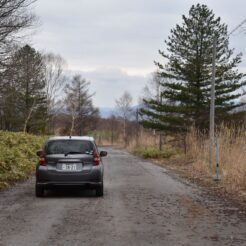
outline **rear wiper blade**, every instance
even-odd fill
[[[83,153],[91,155],[93,154],[93,151],[86,151]]]
[[[81,152],[71,151],[64,154],[66,156],[70,154],[81,154]]]

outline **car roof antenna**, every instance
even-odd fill
[[[70,134],[69,138],[70,140],[72,136]]]

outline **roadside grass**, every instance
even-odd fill
[[[220,179],[221,177],[220,184],[229,192],[237,192],[246,195],[246,131],[242,129],[228,128],[222,125],[218,133],[219,149],[219,157]],[[206,135],[197,131],[193,128],[187,136],[187,153],[185,158],[192,160],[192,172],[195,174],[206,175],[208,176],[215,175],[216,167],[216,163],[215,157],[212,169],[210,169],[209,164],[209,142]],[[214,156],[216,155],[214,152]]]
[[[216,169],[216,159],[215,146],[214,149],[214,159],[212,168],[210,168],[209,161],[209,144],[208,133],[200,132],[196,128],[191,128],[185,139],[186,154],[184,150],[184,140],[182,136],[171,137],[173,136],[167,136],[163,139],[165,143],[162,152],[158,150],[159,137],[158,134],[154,135],[151,131],[142,132],[139,137],[138,142],[134,137],[130,139],[127,146],[124,146],[128,152],[146,159],[150,159],[157,164],[163,166],[167,167],[178,173],[184,177],[199,183],[199,184],[225,191],[231,196],[238,197],[246,202],[246,133],[245,129],[239,129],[235,127],[230,128],[220,125],[217,133],[219,144],[219,167],[220,179],[217,183],[212,179],[215,177]]]
[[[0,189],[7,187],[11,184],[19,181],[27,179],[35,170],[36,165],[37,161],[36,151],[41,149],[46,137],[31,135],[32,134],[16,133],[12,132],[0,131]]]

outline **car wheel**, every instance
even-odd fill
[[[44,187],[40,186],[41,185],[36,185],[35,190],[36,197],[43,197],[44,195]]]
[[[104,193],[104,189],[103,184],[101,185],[96,188],[96,196],[98,197],[102,197]]]

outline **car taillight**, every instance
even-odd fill
[[[43,150],[43,152],[40,156],[39,161],[39,165],[44,166],[46,165],[46,154]]]
[[[98,152],[96,152],[98,151],[94,149],[93,152],[93,165],[96,166],[100,164],[100,156]]]

